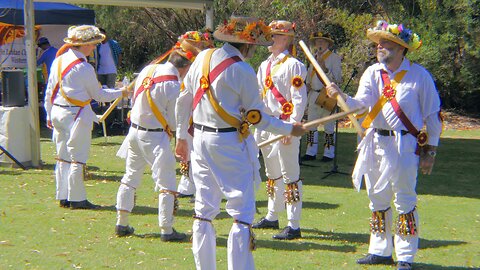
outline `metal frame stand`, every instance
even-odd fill
[[[335,127],[334,148],[335,146],[334,152],[333,165],[331,170],[323,173],[327,174],[320,179],[324,179],[328,177],[335,174],[350,175],[350,173],[347,173],[338,171],[337,158],[337,153],[338,149],[337,145],[338,139],[338,120],[336,120]],[[353,69],[352,73],[348,81],[343,90],[345,92],[349,85],[351,81],[357,73],[357,69]],[[339,108],[337,105],[335,111],[337,113],[339,112]]]
[[[27,170],[27,168],[20,162],[11,154],[7,151],[4,147],[0,146],[0,156],[4,154],[7,156],[13,161],[21,168],[24,170]]]

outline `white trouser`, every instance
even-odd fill
[[[164,132],[149,132],[130,127],[128,136],[129,140],[128,153],[126,163],[126,171],[122,179],[117,195],[117,210],[122,210],[131,212],[134,206],[134,201],[135,191],[140,185],[144,170],[147,164],[151,166],[152,170],[152,177],[155,184],[155,191],[161,190],[174,191],[176,184],[175,159],[170,144],[168,135]],[[159,226],[162,228],[172,228],[174,220],[173,215],[175,197],[173,194],[160,192],[159,197]]]
[[[254,162],[259,149],[252,146],[254,142],[252,136],[248,137],[246,141],[239,142],[239,136],[237,132],[217,133],[202,131],[195,129],[194,144],[194,150],[191,154],[191,162],[193,174],[193,178],[196,188],[195,215],[203,219],[213,220],[220,211],[220,204],[223,196],[227,199],[226,212],[236,220],[249,224],[253,222],[255,211],[254,180],[255,172]],[[193,224],[192,249],[197,269],[216,269],[216,235],[212,224],[207,221],[196,219]],[[228,269],[254,269],[253,256],[248,243],[250,235],[248,226],[241,224],[234,223],[231,228],[227,244],[228,256]]]
[[[300,137],[292,137],[290,144],[286,145],[278,141],[276,145],[269,145],[262,148],[262,153],[264,160],[266,176],[270,179],[276,179],[274,188],[275,192],[273,198],[269,197],[268,204],[268,208],[269,212],[267,216],[268,220],[278,220],[278,213],[285,209],[285,202],[283,193],[285,190],[285,185],[299,181],[300,169],[298,158],[299,153]],[[300,197],[300,201],[287,204],[287,215],[289,222],[295,224],[294,227],[298,227],[299,219],[300,221],[302,203],[301,199],[303,193],[301,180],[298,182]],[[273,135],[265,131],[261,131],[259,136],[257,136],[257,143],[261,143]],[[273,153],[272,151],[277,151]]]
[[[195,192],[195,186],[192,177],[192,167],[190,164],[189,169],[189,171],[188,176],[182,175],[177,188],[177,192],[187,195],[193,195]],[[187,140],[189,149],[191,152],[193,148],[193,137],[189,136],[188,136]],[[189,156],[188,161],[190,161],[190,157]]]
[[[308,94],[308,121],[310,121],[325,117],[330,115],[332,113],[329,111],[324,109],[315,103],[315,101],[320,93],[312,90]],[[318,152],[318,134],[317,127],[313,127],[309,130],[314,131],[313,138],[313,144],[307,144],[306,154],[312,156],[316,156]],[[325,134],[334,134],[335,128],[335,121],[330,121],[332,122],[327,123],[323,126]],[[335,157],[334,156],[334,145],[327,147],[325,145],[324,150],[323,156],[331,158]],[[334,138],[335,141],[335,135]]]
[[[394,141],[395,136],[376,136],[374,142],[375,151],[374,160],[374,167],[369,173],[365,174],[365,180],[366,188],[370,201],[370,209],[373,211],[379,211],[384,210],[390,207],[392,199],[398,214],[404,214],[408,213],[414,209],[417,203],[417,195],[415,190],[419,158],[413,151],[408,151],[398,154]],[[414,213],[417,229],[417,233],[413,236],[403,236],[395,235],[395,246],[393,248],[391,227],[393,211],[389,210],[386,216],[386,234],[371,234],[370,239],[369,253],[382,256],[391,256],[394,248],[399,261],[413,262],[416,253],[418,249],[418,236],[419,222],[417,210]],[[378,191],[375,187],[376,182],[386,170],[380,166],[385,159],[394,160],[398,160],[390,168],[388,172],[388,183]],[[381,166],[384,167],[386,163]],[[412,136],[408,134],[406,136]]]
[[[60,200],[67,199],[74,202],[86,200],[86,193],[84,183],[84,172],[85,164],[88,158],[91,141],[92,122],[78,119],[75,119],[80,107],[65,108],[53,105],[51,113],[51,118],[54,128],[52,138],[57,150],[57,155],[59,159],[56,164],[55,172],[56,180],[56,199]]]

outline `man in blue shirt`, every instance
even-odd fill
[[[122,50],[120,46],[117,41],[108,38],[106,31],[102,28],[99,28],[102,34],[103,34],[107,37],[101,44],[97,45],[97,75],[98,79],[102,85],[106,85],[112,89],[115,85],[118,67],[121,62],[121,56]]]
[[[54,47],[50,45],[49,40],[45,37],[40,37],[37,42],[37,46],[43,51],[37,61],[37,66],[39,66],[43,64],[42,69],[42,73],[44,77],[44,81],[46,82],[48,81],[48,77],[50,73],[50,68],[58,50]]]

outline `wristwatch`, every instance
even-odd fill
[[[428,155],[432,157],[436,157],[436,151],[431,150],[427,152]]]

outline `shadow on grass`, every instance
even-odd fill
[[[134,234],[133,237],[149,239],[159,239],[161,238],[161,234],[159,233],[148,233],[144,234]],[[186,235],[186,236],[183,240],[179,241],[167,241],[170,243],[186,243],[190,242],[190,235]]]
[[[3,170],[4,169],[0,170],[0,175],[21,175],[22,173],[22,171],[18,171],[14,169],[9,169]]]
[[[92,146],[120,146],[121,144],[122,143],[112,142],[99,142],[97,143],[92,143]]]
[[[357,243],[361,243],[368,244],[370,235],[369,234],[349,233],[328,232],[322,231],[315,229],[306,229],[302,228],[302,235],[303,239],[322,240],[338,241],[342,242]],[[420,238],[419,243],[419,248],[422,249],[438,248],[442,247],[463,245],[468,243],[463,241],[439,240],[432,240]]]
[[[339,207],[339,204],[334,204],[319,202],[307,201],[303,201],[302,204],[302,208],[317,209],[335,209]],[[256,201],[256,204],[257,208],[266,208],[268,205],[268,201],[262,200],[258,200],[260,201]]]
[[[441,240],[431,240],[420,238],[419,243],[419,249],[425,249],[438,248],[442,247],[451,246],[462,245],[467,244],[467,242],[461,241]]]
[[[413,263],[414,269],[418,269],[418,270],[422,269],[427,270],[447,270],[445,269],[452,270],[473,269],[477,269],[479,268],[471,267],[453,266],[444,266],[432,264],[420,263]]]
[[[429,194],[434,195],[473,198],[480,199],[480,186],[475,168],[480,164],[480,140],[453,138],[441,138],[435,163],[432,175],[419,175],[417,185],[417,193],[421,195]],[[356,134],[352,133],[340,133],[338,139],[337,153],[338,163],[338,170],[350,174],[348,175],[334,174],[326,178],[322,179],[327,171],[331,170],[332,163],[323,163],[318,160],[305,162],[301,167],[301,175],[304,185],[313,185],[335,187],[353,189],[350,175],[353,170],[356,159],[355,146],[356,148]],[[305,143],[303,138],[302,140],[301,155],[305,152]],[[455,183],[455,188],[452,188],[452,183]]]
[[[302,235],[304,239],[321,240],[339,241],[344,242],[346,241],[352,243],[368,243],[370,235],[369,234],[349,233],[328,232],[315,229],[306,229],[302,228]]]
[[[132,211],[132,215],[158,215],[158,208],[156,207],[144,206],[135,206]],[[176,212],[175,216],[178,217],[192,217],[194,213],[194,212],[193,208],[189,209],[183,209],[182,206]],[[116,212],[116,208],[115,205],[104,205],[94,211],[109,211]],[[230,218],[230,215],[222,210],[222,212],[216,216],[215,220],[224,219]]]
[[[264,249],[282,250],[291,251],[322,250],[347,253],[356,252],[355,246],[349,245],[342,245],[338,246],[321,244],[304,241],[306,239],[302,238],[303,239],[286,241],[278,240],[269,240],[257,239],[257,248]],[[220,247],[223,247],[227,246],[227,241],[228,235],[223,235],[225,236],[217,237],[216,245]]]

